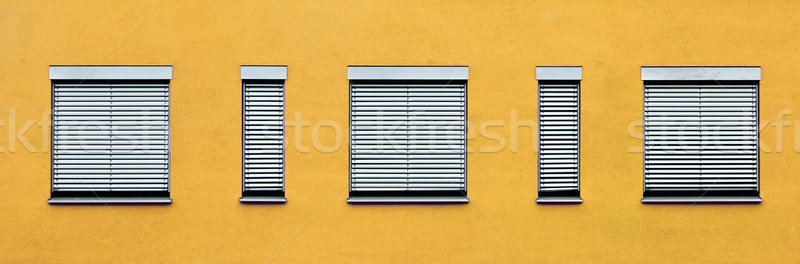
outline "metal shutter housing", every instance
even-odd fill
[[[348,202],[353,203],[466,203],[466,133],[467,103],[466,84],[468,73],[466,67],[384,67],[352,66],[347,68],[350,81],[350,173]]]
[[[760,67],[642,67],[642,77],[644,84],[644,192],[643,203],[676,203],[707,202],[758,203],[762,201],[759,195],[758,110],[758,92],[760,77]]]
[[[581,203],[580,192],[579,146],[580,132],[580,82],[582,78],[582,67],[546,67],[540,66],[535,68],[538,82],[539,144],[538,165],[538,194],[537,203]]]
[[[169,204],[170,182],[170,126],[169,122],[170,96],[169,81],[172,75],[171,66],[51,66],[50,75],[52,82],[52,179],[50,204],[97,203]]]
[[[242,167],[242,196],[239,202],[246,203],[286,203],[284,173],[285,144],[284,125],[284,86],[287,75],[287,66],[242,66],[241,71],[243,95],[242,130],[243,154]]]

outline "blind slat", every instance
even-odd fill
[[[757,112],[758,84],[694,84],[690,83],[658,84],[644,82],[644,189],[646,194],[650,191],[693,192],[758,191],[758,127]]]
[[[466,140],[465,128],[466,120],[466,85],[462,83],[389,83],[385,84],[367,83],[351,83],[350,128],[350,192],[366,191],[370,192],[391,191],[466,191]]]
[[[113,81],[106,83],[53,83],[53,110],[52,171],[53,175],[52,192],[90,193],[97,192],[169,192],[169,84],[161,83],[130,83]]]
[[[273,192],[284,192],[284,181],[284,83],[259,83],[245,81],[243,85],[243,179],[243,193],[268,191]]]
[[[579,183],[579,162],[578,158],[579,146],[579,82],[554,82],[540,81],[538,94],[539,110],[539,150],[538,172],[539,180],[538,189],[540,193],[566,192],[578,192],[580,188]]]

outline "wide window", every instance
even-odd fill
[[[92,203],[106,204],[113,203],[147,203],[170,204],[170,171],[169,124],[171,66],[50,66],[50,77],[52,84],[52,169],[51,204]]]
[[[536,75],[539,85],[538,93],[539,111],[539,127],[538,194],[537,203],[581,203],[580,192],[579,146],[580,130],[580,82],[582,78],[582,67],[536,67]]]
[[[644,84],[644,197],[642,201],[646,203],[707,202],[757,203],[762,201],[759,195],[758,110],[758,94],[761,71],[760,67],[643,67],[641,72]]]
[[[414,203],[419,202],[466,203],[466,143],[467,95],[466,90],[468,71],[467,67],[386,67],[352,66],[347,68],[350,82],[350,187],[349,203]]]
[[[286,203],[284,179],[284,83],[287,76],[287,66],[241,66],[243,101],[242,140],[243,144],[242,153],[243,157],[242,190],[241,203]]]

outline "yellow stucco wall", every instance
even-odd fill
[[[558,263],[796,263],[800,247],[799,164],[795,143],[800,141],[798,100],[800,1],[525,1],[295,1],[271,0],[235,1],[4,1],[0,4],[0,110],[9,113],[0,123],[0,263],[75,263],[98,262],[235,263],[244,262],[315,263],[449,262]],[[469,205],[352,206],[347,204],[347,140],[340,134],[341,146],[330,154],[313,148],[312,126],[333,122],[348,127],[346,65],[468,65],[470,134],[468,159]],[[49,128],[41,125],[50,109],[49,65],[172,65],[172,206],[48,206],[50,179]],[[762,122],[761,191],[761,205],[641,205],[642,173],[641,138],[642,90],[639,72],[642,65],[761,66],[760,117]],[[536,156],[533,130],[523,126],[513,138],[510,126],[513,120],[536,120],[536,86],[534,66],[583,65],[581,159],[583,205],[536,206]],[[239,65],[288,65],[286,104],[287,121],[300,114],[311,126],[287,128],[286,187],[288,203],[284,205],[241,205],[238,201],[241,185],[241,93]],[[323,148],[336,145],[337,137],[329,126],[317,131]],[[502,151],[487,152],[500,143],[478,132],[482,123],[487,131],[506,138]],[[775,128],[776,115],[783,111],[791,126]],[[27,148],[14,135],[21,130],[32,148]],[[296,141],[311,149],[307,154],[294,147]]]

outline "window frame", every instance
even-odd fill
[[[467,145],[468,97],[468,66],[348,66],[347,70],[348,80],[348,184],[349,196],[346,201],[350,204],[421,204],[428,203],[451,204],[461,204],[470,202],[467,196]],[[463,191],[455,191],[456,195],[450,192],[431,195],[423,191],[398,191],[401,195],[386,195],[387,191],[368,192],[354,193],[352,189],[352,146],[352,111],[353,104],[352,85],[356,82],[419,82],[422,81],[443,81],[448,83],[452,82],[462,84],[464,88],[464,126],[463,130],[464,140],[464,186]]]
[[[241,128],[241,152],[242,162],[241,167],[242,171],[241,176],[242,191],[239,200],[241,204],[282,204],[288,202],[285,194],[286,184],[286,136],[285,127],[286,105],[285,101],[286,95],[286,81],[288,77],[287,65],[242,65],[240,68],[241,80],[242,106],[241,119],[242,123]],[[246,105],[246,86],[248,82],[255,83],[264,82],[277,83],[281,83],[283,95],[283,114],[282,121],[283,131],[282,150],[283,154],[282,161],[282,191],[278,192],[254,192],[248,193],[245,189],[245,147]]]
[[[711,191],[686,192],[682,191],[656,193],[648,193],[646,186],[646,140],[643,138],[642,151],[642,180],[642,203],[649,204],[694,204],[698,203],[747,204],[760,204],[762,200],[760,193],[761,176],[760,171],[760,152],[759,147],[760,137],[759,124],[761,77],[761,66],[755,66],[642,66],[641,70],[643,108],[642,109],[642,121],[646,116],[646,88],[648,84],[661,83],[697,84],[712,83],[723,85],[722,83],[753,83],[755,87],[755,122],[756,136],[755,143],[756,188],[754,192],[740,193],[736,192],[729,194],[724,192],[707,194]]]
[[[541,129],[542,125],[541,114],[541,103],[539,98],[541,98],[541,84],[566,83],[575,84],[577,88],[577,144],[577,160],[576,164],[577,168],[577,191],[552,192],[541,192],[541,164],[542,158],[540,148],[537,154],[537,188],[538,196],[536,200],[536,204],[581,204],[583,200],[580,195],[581,185],[580,160],[581,124],[580,120],[581,116],[581,98],[582,66],[537,66],[535,71],[537,82],[537,113],[538,119],[537,136],[537,145],[541,148]]]
[[[168,205],[172,203],[171,194],[171,83],[173,70],[171,65],[50,65],[49,70],[49,77],[51,85],[51,124],[55,123],[56,114],[55,99],[55,87],[57,83],[112,82],[128,83],[141,82],[164,82],[167,86],[167,133],[166,137],[167,157],[167,190],[165,194],[161,192],[136,192],[137,195],[120,195],[120,193],[104,192],[100,195],[94,191],[77,192],[66,195],[56,193],[54,188],[55,178],[55,128],[51,125],[50,142],[51,149],[50,154],[50,190],[51,196],[48,200],[49,205],[89,205],[93,204],[118,205],[132,204],[137,205]]]

